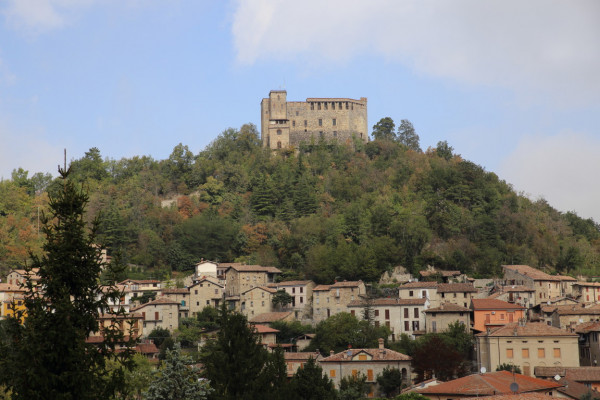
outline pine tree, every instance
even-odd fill
[[[179,347],[172,350],[167,350],[166,359],[155,380],[150,383],[148,391],[146,394],[146,400],[205,400],[212,391],[207,381],[199,380],[199,372],[189,366],[192,362],[191,358],[181,355]]]
[[[130,368],[132,352],[127,351],[117,354],[115,348],[117,344],[134,344],[124,342],[124,333],[117,328],[116,315],[111,326],[107,328],[98,327],[98,315],[109,311],[108,299],[119,299],[120,294],[113,282],[108,291],[99,286],[99,275],[103,267],[108,269],[107,275],[113,276],[113,265],[102,265],[100,250],[95,244],[95,228],[98,222],[94,222],[91,233],[87,229],[83,218],[88,195],[76,187],[68,177],[69,170],[59,169],[62,188],[49,198],[50,215],[42,217],[43,229],[46,239],[41,258],[31,254],[32,262],[29,277],[25,284],[25,310],[6,320],[0,335],[0,383],[12,390],[12,399],[86,399],[109,398],[123,387],[123,368],[108,368],[107,360],[115,359]],[[85,341],[92,334],[104,336],[104,341],[97,346]],[[33,279],[33,270],[40,276],[37,286]],[[122,317],[125,310],[116,313]]]

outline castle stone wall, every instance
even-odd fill
[[[261,134],[264,147],[268,147],[272,149],[297,147],[303,142],[307,143],[316,142],[322,138],[328,140],[336,140],[342,143],[351,141],[354,136],[364,142],[368,142],[367,99],[363,97],[359,100],[344,98],[309,98],[304,102],[287,102],[287,93],[283,91],[271,91],[268,98],[263,99],[261,103]]]

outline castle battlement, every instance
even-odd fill
[[[363,96],[359,100],[347,98],[307,98],[305,102],[299,101],[288,102],[286,90],[271,90],[268,98],[264,98],[261,103],[261,135],[264,147],[275,149],[298,147],[300,143],[305,142],[317,141],[321,138],[343,142],[351,141],[354,137],[368,143],[367,112],[367,99]]]

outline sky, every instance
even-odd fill
[[[543,198],[559,210],[600,221],[600,100],[600,1],[511,0],[464,0],[442,1],[420,0],[245,0],[0,0],[0,178],[10,179],[12,170],[21,167],[30,173],[49,172],[55,175],[66,148],[68,160],[81,158],[93,146],[107,159],[146,155],[165,160],[179,142],[197,154],[227,128],[254,122],[260,129],[260,101],[273,89],[286,89],[288,101],[302,101],[309,97],[368,97],[369,127],[384,117],[411,120],[425,150],[446,139],[457,154],[484,167],[533,200]]]

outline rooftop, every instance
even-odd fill
[[[539,366],[534,368],[534,374],[539,377],[546,377],[550,378],[557,375],[579,382],[600,382],[600,367],[543,367]]]
[[[515,304],[496,299],[485,298],[487,299],[472,299],[473,309],[477,311],[478,310],[511,310],[520,309],[524,310],[526,308],[518,304]]]
[[[439,283],[435,282],[429,282],[413,281],[415,282],[410,282],[403,285],[399,286],[399,289],[428,288],[437,288]]]
[[[370,348],[368,349],[350,349],[334,354],[322,359],[320,362],[353,362],[351,358],[360,353],[365,353],[371,356],[372,358],[369,362],[386,361],[409,361],[413,359],[410,356],[388,349]]]
[[[550,275],[540,270],[531,267],[527,265],[503,265],[502,267],[513,271],[533,279],[534,280],[561,281],[561,279],[557,276]]]
[[[442,313],[447,312],[445,313],[462,312],[468,312],[472,311],[468,308],[462,307],[462,306],[447,302],[446,302],[444,303],[443,303],[438,307],[425,310],[425,313]]]
[[[523,393],[543,391],[563,386],[557,382],[535,378],[519,374],[514,374],[508,371],[497,371],[483,374],[476,374],[457,379],[419,390],[416,392],[424,394],[440,394],[470,396],[496,395],[503,394],[514,394],[510,388],[511,384],[517,383],[519,388],[519,393]],[[533,397],[526,396],[528,399]]]
[[[473,293],[478,292],[472,284],[468,283],[440,283],[437,288],[438,293],[470,292]]]
[[[372,306],[389,306],[418,305],[423,305],[426,303],[426,299],[410,299],[388,298],[376,298],[378,299],[373,299],[369,302],[364,301],[366,300],[360,299],[351,301],[347,306],[350,307],[365,307],[369,305]]]
[[[518,323],[511,323],[491,329],[489,335],[486,331],[475,335],[478,336],[503,337],[510,337],[514,336],[519,337],[533,337],[546,336],[555,337],[559,336],[570,337],[576,337],[577,335],[549,325],[541,322],[528,322],[523,325]]]

